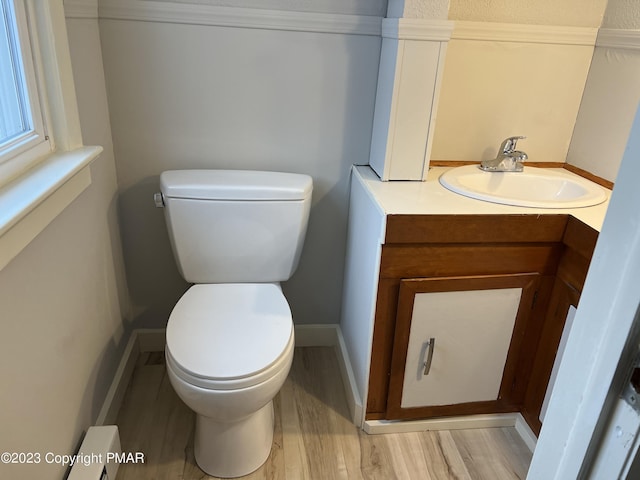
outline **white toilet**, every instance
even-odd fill
[[[249,474],[261,466],[269,455],[273,439],[274,419],[272,400],[284,383],[293,360],[294,335],[291,311],[278,283],[291,277],[297,266],[305,236],[311,200],[312,179],[305,175],[271,172],[216,170],[182,170],[162,172],[160,181],[167,225],[176,261],[183,277],[194,284],[178,301],[168,320],[166,339],[166,359],[168,376],[179,397],[196,413],[195,458],[201,469],[210,475],[220,477],[237,477]]]

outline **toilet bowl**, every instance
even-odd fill
[[[182,297],[172,312],[167,327],[166,363],[169,379],[177,394],[196,415],[195,444],[195,459],[201,469],[210,475],[220,477],[235,477],[247,475],[261,466],[270,453],[274,427],[273,399],[285,382],[293,359],[294,343],[293,325],[288,304],[279,286],[272,284],[214,284],[193,286]]]
[[[157,206],[164,207],[169,237],[178,268],[184,279],[193,284],[176,304],[168,320],[165,351],[168,376],[177,394],[196,415],[194,442],[196,462],[204,472],[217,477],[239,477],[255,471],[267,458],[271,449],[274,425],[273,399],[284,383],[293,360],[294,336],[291,312],[279,284],[289,279],[297,268],[306,232],[311,202],[312,179],[306,175],[288,173],[227,170],[177,170],[164,172],[160,176],[161,193],[153,197]]]

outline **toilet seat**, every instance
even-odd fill
[[[177,376],[189,383],[203,388],[221,390],[245,388],[263,382],[288,365],[294,344],[293,326],[289,306],[279,286],[275,284],[199,284],[191,287],[178,302],[171,313],[167,326],[166,345],[167,362]]]

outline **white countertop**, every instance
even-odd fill
[[[607,199],[604,203],[590,207],[566,209],[554,209],[508,206],[469,198],[452,192],[443,187],[438,180],[441,175],[452,167],[432,167],[429,171],[426,181],[402,181],[382,182],[369,166],[355,166],[354,172],[366,187],[382,212],[386,215],[400,214],[413,215],[462,214],[530,214],[534,215],[547,214],[569,214],[600,232],[607,209],[611,192],[602,186],[607,193]],[[551,169],[559,170],[571,175],[575,175],[563,169]]]

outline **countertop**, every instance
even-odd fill
[[[601,186],[607,193],[607,200],[601,204],[589,207],[566,209],[554,209],[508,206],[469,198],[450,191],[443,187],[439,182],[439,177],[452,167],[430,167],[426,181],[402,181],[382,182],[372,169],[368,166],[354,166],[354,175],[358,176],[384,215],[429,215],[482,214],[522,215],[569,214],[598,231],[601,230],[608,205],[611,191]],[[571,175],[576,175],[563,169],[551,169],[560,170]]]

